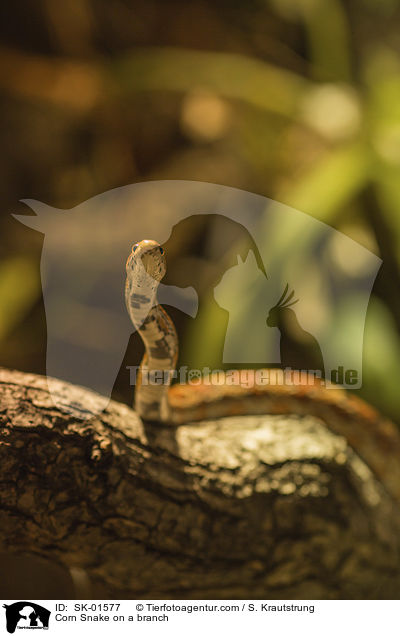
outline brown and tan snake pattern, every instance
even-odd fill
[[[313,385],[275,384],[258,385],[255,380],[255,372],[248,371],[246,386],[208,384],[202,379],[197,384],[185,385],[177,384],[171,387],[170,373],[175,369],[178,353],[178,339],[172,320],[157,302],[157,288],[166,271],[165,255],[160,245],[154,240],[143,240],[134,245],[126,265],[127,276],[125,298],[129,314],[145,345],[145,354],[142,361],[135,392],[135,408],[142,419],[160,422],[171,426],[204,420],[256,414],[279,414],[312,415],[320,419],[333,431],[345,437],[353,448],[364,460],[394,498],[400,501],[400,433],[392,422],[384,418],[374,409],[363,401],[340,388],[329,389],[317,383]],[[163,374],[164,382],[157,384],[146,382],[147,373]]]

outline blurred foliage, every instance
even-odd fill
[[[40,281],[34,268],[31,258],[23,257],[16,257],[2,260],[0,264],[0,294],[3,310],[0,315],[0,340],[5,340],[21,319],[30,309],[40,293]]]
[[[0,361],[5,366],[45,373],[45,323],[38,276],[42,236],[19,225],[9,212],[25,213],[20,198],[37,198],[57,207],[70,207],[96,194],[124,184],[153,179],[190,179],[221,183],[258,193],[292,206],[337,228],[379,255],[384,262],[377,278],[366,323],[363,396],[400,423],[400,400],[397,388],[400,360],[400,1],[396,0],[253,0],[242,2],[199,0],[193,2],[150,0],[144,4],[128,0],[45,0],[41,3],[19,0],[0,9],[2,44],[0,66],[2,133],[1,173],[3,177],[1,227],[3,234],[0,269]],[[179,284],[179,274],[189,263],[204,267],[205,274],[197,289],[204,299],[220,271],[210,255],[216,259],[214,219],[193,222],[169,249],[170,283]],[[184,347],[182,355],[201,349],[202,357],[212,359],[226,321],[216,315],[211,301],[194,333],[189,319],[173,311]],[[116,398],[131,400],[125,367],[141,357],[141,345],[134,335],[116,384]]]

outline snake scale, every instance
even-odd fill
[[[210,385],[202,381],[195,385],[179,385],[170,386],[178,355],[178,338],[173,322],[166,312],[157,302],[157,288],[166,272],[166,258],[162,247],[155,240],[143,240],[134,244],[126,264],[127,275],[125,293],[126,306],[133,324],[143,340],[145,351],[138,374],[135,393],[135,408],[141,419],[173,426],[199,421],[240,415],[261,414],[311,415],[320,419],[334,432],[345,437],[354,450],[360,455],[393,497],[400,502],[400,434],[395,425],[362,400],[340,388],[328,389],[321,385],[296,385],[290,384],[272,385],[255,383],[255,372],[249,372],[250,376],[246,386],[232,385]],[[158,384],[146,382],[150,373],[163,379]]]

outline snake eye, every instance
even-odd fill
[[[132,251],[133,252],[135,252],[138,247],[138,246],[136,243],[134,246],[133,244]]]
[[[164,251],[162,247],[160,245],[159,249],[161,254],[163,255],[164,253]]]

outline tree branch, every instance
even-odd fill
[[[81,412],[95,411],[98,397],[89,391],[58,381],[55,385],[60,400],[69,406],[69,414],[53,404],[45,378],[4,370],[0,372],[0,550],[16,553],[28,553],[86,571],[93,583],[93,598],[398,598],[400,591],[399,560],[399,509],[343,437],[330,432],[317,417],[309,415],[256,415],[209,420],[167,429],[143,424],[131,408],[113,401],[101,415],[80,421]]]

